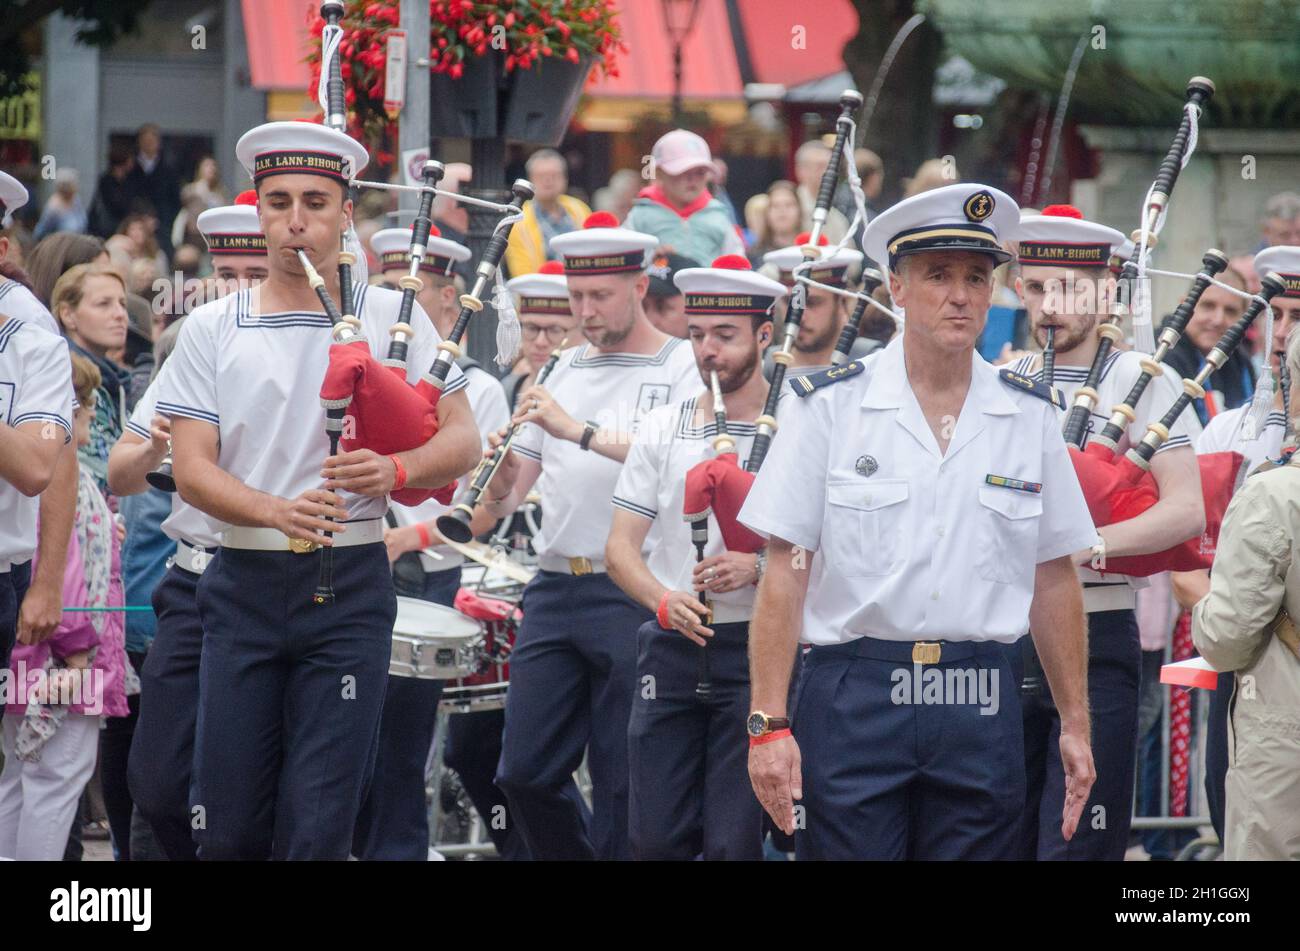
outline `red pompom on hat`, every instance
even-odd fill
[[[728,254],[716,258],[712,263],[711,267],[718,269],[745,270],[752,270],[751,264],[744,256],[733,254]]]
[[[800,246],[807,244],[811,239],[811,232],[802,232],[796,236],[794,244]],[[828,246],[829,242],[827,236],[823,234],[819,236],[818,246]]]
[[[589,215],[583,223],[583,228],[615,228],[619,226],[618,220],[612,213],[605,211],[597,211]]]
[[[1067,204],[1055,204],[1046,206],[1042,211],[1041,215],[1045,216],[1071,218],[1083,220],[1083,216],[1082,212],[1074,206]]]
[[[237,206],[251,206],[256,207],[258,203],[258,198],[255,190],[250,189],[242,192],[235,197],[234,204]]]
[[[431,237],[441,237],[441,232],[437,225],[431,223],[429,233]]]
[[[537,273],[543,274],[560,275],[564,275],[564,267],[562,262],[557,260],[545,262],[539,269]]]

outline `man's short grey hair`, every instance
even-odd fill
[[[538,161],[558,161],[563,171],[567,176],[568,169],[566,160],[560,152],[552,148],[544,148],[533,152],[525,162],[525,172],[531,177]]]
[[[1264,218],[1290,221],[1300,218],[1300,194],[1286,190],[1271,197],[1266,204]]]

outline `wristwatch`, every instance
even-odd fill
[[[582,450],[589,450],[591,440],[599,428],[597,424],[588,420],[584,425],[584,429],[579,442],[579,445]]]
[[[748,735],[752,738],[757,738],[771,733],[777,730],[788,729],[790,725],[789,717],[770,717],[762,711],[753,711],[746,720],[746,727]]]

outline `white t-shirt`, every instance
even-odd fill
[[[711,442],[718,432],[714,420],[703,426],[695,426],[695,413],[702,392],[683,401],[651,412],[645,418],[622,469],[612,500],[613,505],[658,524],[660,538],[647,557],[646,565],[659,582],[672,590],[694,592],[693,571],[697,559],[690,524],[683,518],[685,478],[691,468],[715,455]],[[737,463],[743,468],[750,454],[757,426],[752,422],[728,421],[727,430],[736,442]],[[756,590],[752,585],[728,593],[709,594],[710,601],[751,610]],[[710,513],[705,557],[719,555],[726,551],[717,519]],[[784,406],[790,397],[786,394],[779,402]]]
[[[632,437],[646,414],[698,390],[701,384],[691,345],[682,338],[669,338],[656,354],[600,353],[588,343],[563,352],[545,387],[568,415]],[[545,514],[541,532],[532,542],[539,555],[555,555],[568,558],[581,557],[602,561],[612,519],[611,501],[622,465],[576,443],[552,438],[533,423],[522,426],[512,447],[516,453],[541,462],[542,472],[537,484]],[[657,529],[653,526],[644,550],[651,550],[657,540]]]
[[[319,389],[328,366],[330,320],[323,312],[253,313],[254,287],[197,308],[184,323],[157,399],[157,410],[164,415],[200,419],[218,428],[220,436],[218,465],[255,490],[290,499],[322,484],[321,466],[330,453]],[[356,311],[372,353],[378,359],[386,359],[390,325],[395,324],[402,293],[375,286],[362,286],[357,293]],[[440,337],[417,302],[410,321],[415,333],[408,352],[407,383],[413,383],[433,366]],[[351,522],[383,518],[389,500],[341,492]],[[443,394],[452,394],[466,387],[465,375],[453,365]],[[213,519],[217,531],[229,527]]]
[[[499,381],[490,373],[476,366],[470,366],[464,370],[467,381],[467,395],[483,444],[487,446],[487,434],[508,426],[510,415],[506,403],[505,393]],[[416,506],[392,505],[390,510],[398,526],[407,526],[422,522],[434,521],[451,509],[431,498]],[[464,559],[460,553],[445,545],[437,545],[432,549],[442,557],[435,557],[420,551],[419,556],[425,572],[447,570],[460,566]],[[468,473],[459,482],[453,504],[462,500],[469,491]]]
[[[57,336],[62,336],[62,331],[59,325],[48,309],[38,300],[34,294],[19,282],[0,277],[0,313],[21,320],[33,323]]]
[[[1271,410],[1257,439],[1247,440],[1243,438],[1242,428],[1249,412],[1249,403],[1237,408],[1220,412],[1208,422],[1196,443],[1197,455],[1223,451],[1235,451],[1241,453],[1246,459],[1245,469],[1248,474],[1265,461],[1279,458],[1286,425],[1286,416],[1282,410]]]
[[[163,532],[172,539],[205,548],[217,547],[221,544],[215,521],[183,500],[178,492],[171,494],[172,511],[162,525]],[[156,412],[158,396],[170,362],[163,365],[140,398],[125,428],[146,441],[151,439],[149,427]]]
[[[70,384],[71,367],[67,343],[62,336],[52,334],[33,324],[11,318],[0,322],[0,422],[15,428],[28,424],[43,423],[62,430],[63,441],[66,445],[72,438],[72,388]],[[25,496],[9,482],[0,480],[0,572],[8,571],[12,564],[30,560],[37,547],[37,517],[39,498]]]
[[[804,549],[812,567],[803,615],[803,641],[821,646],[842,643],[864,636],[897,641],[933,640],[1014,642],[1027,631],[1037,565],[1092,545],[1096,533],[1063,440],[1055,407],[1047,401],[1001,382],[997,370],[973,352],[971,385],[945,454],[940,449],[907,379],[902,336],[858,363],[865,368],[787,402],[780,430],[740,513],[740,521],[761,534],[780,537]],[[1017,479],[1018,488],[994,483]]]

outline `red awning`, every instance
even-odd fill
[[[755,82],[777,84],[792,87],[841,72],[845,68],[842,54],[845,43],[858,33],[859,19],[851,0],[818,0],[814,10],[808,4],[783,0],[741,0],[738,6],[743,24]]]
[[[318,11],[320,4],[315,0],[241,0],[244,27],[253,88],[264,90],[291,90],[306,91],[310,81],[310,71],[305,59],[310,49],[308,25],[309,17]]]
[[[666,99],[671,98],[673,91],[673,49],[669,37],[662,3],[657,0],[617,0],[622,36],[630,51],[618,58],[618,77],[601,77],[586,88],[591,96]],[[701,0],[693,29],[683,46],[683,99],[743,99],[743,86],[732,40],[725,0]]]

